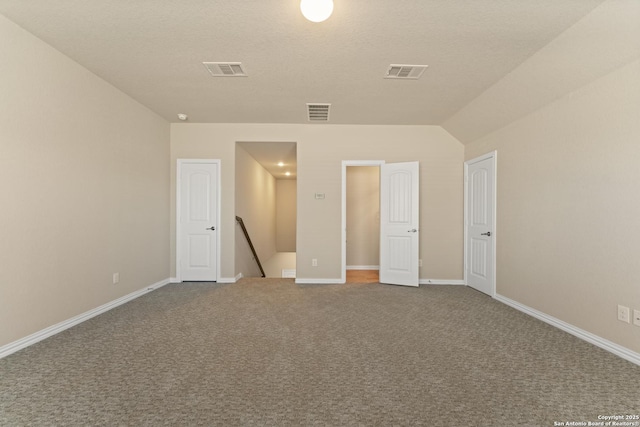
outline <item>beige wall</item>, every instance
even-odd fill
[[[2,197],[0,251],[0,346],[7,344],[169,277],[169,241],[168,237],[169,217],[169,126],[164,120],[49,46],[0,16],[0,56],[3,62],[0,71],[0,191]],[[111,275],[120,272],[120,284],[113,285]]]
[[[235,175],[235,215],[240,216],[243,220],[259,258],[263,262],[272,257],[276,251],[276,179],[240,146],[236,144]],[[235,269],[236,274],[242,273],[246,277],[250,275],[243,267],[248,264],[237,262]],[[237,251],[238,256],[244,254],[246,259],[247,250]],[[236,249],[245,247],[237,244]]]
[[[520,118],[629,63],[640,56],[640,0],[606,0],[587,15],[525,61],[444,122],[442,126],[461,142],[467,144],[503,127]]]
[[[347,237],[346,248],[346,267],[354,266],[358,267],[367,266],[379,266],[380,220],[380,168],[376,166],[348,166],[347,171],[347,179],[346,184],[347,188],[346,233]]]
[[[296,247],[297,208],[297,181],[293,179],[278,179],[276,182],[276,248],[277,252],[296,252]]]
[[[498,150],[497,175],[497,293],[507,297],[640,353],[640,328],[617,320],[617,304],[640,310],[640,276],[638,272],[638,243],[640,239],[640,166],[640,61],[636,60],[527,116],[467,146],[465,157],[469,159],[492,150]]]
[[[175,218],[175,168],[177,158],[210,158],[221,159],[222,185],[222,212],[220,236],[222,247],[221,274],[223,278],[232,278],[234,274],[234,249],[235,163],[235,141],[296,141],[298,162],[297,193],[298,222],[297,227],[297,278],[320,279],[339,279],[341,275],[341,173],[343,160],[384,160],[391,162],[420,160],[421,215],[420,257],[424,260],[420,278],[460,280],[463,276],[463,202],[462,198],[463,178],[463,146],[443,129],[436,126],[360,126],[338,125],[216,124],[194,124],[180,123],[171,125],[171,154],[172,274],[175,274]],[[325,200],[315,200],[314,193],[325,193]],[[311,267],[311,258],[318,259],[318,267]]]

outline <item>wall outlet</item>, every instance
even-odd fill
[[[423,265],[423,260],[421,259],[419,259],[419,267],[422,267]]]
[[[621,306],[623,305],[618,305],[618,320],[619,320],[623,322],[630,323],[630,311],[629,307]]]
[[[113,276],[113,284],[118,284],[119,282],[119,273],[114,273]]]
[[[313,267],[317,267],[318,265],[317,259],[313,258],[311,263]]]
[[[633,310],[633,324],[637,326],[640,326],[640,310]]]

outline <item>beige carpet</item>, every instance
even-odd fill
[[[206,284],[183,284],[167,286],[12,355],[0,360],[0,426],[82,425],[127,426],[239,426],[554,426],[554,422],[597,421],[599,415],[640,414],[640,368],[467,288],[453,285],[409,288],[371,284],[329,285],[295,285],[291,279],[248,279],[232,285]]]

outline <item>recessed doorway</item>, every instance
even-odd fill
[[[385,161],[344,161],[343,166],[343,222],[344,226],[343,247],[343,279],[345,283],[379,283],[380,229],[380,166]]]
[[[251,141],[237,141],[236,146],[235,173],[235,213],[238,223],[242,222],[247,230],[247,235],[236,226],[235,241],[235,273],[237,277],[295,277],[296,265],[297,195],[297,146],[295,142]]]

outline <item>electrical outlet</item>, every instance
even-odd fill
[[[313,267],[317,267],[318,265],[317,259],[313,258],[315,259],[312,259],[312,265]]]
[[[618,305],[618,320],[619,320],[623,322],[630,323],[630,311],[629,307],[621,306],[623,305]]]
[[[422,267],[423,265],[423,260],[421,259],[419,259],[419,267]]]
[[[640,326],[640,310],[633,310],[633,324],[637,326]]]
[[[119,273],[114,273],[113,276],[113,284],[118,284],[119,282]]]

